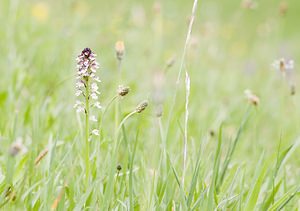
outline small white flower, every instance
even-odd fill
[[[97,91],[98,89],[98,87],[96,83],[92,83],[91,86],[91,90],[93,91]]]
[[[77,100],[73,107],[74,108],[78,107],[77,106],[82,104],[82,102]]]
[[[76,86],[79,88],[84,87],[84,83],[80,80],[81,81],[77,81]]]
[[[93,97],[91,98],[97,100],[98,98],[97,94],[95,93],[93,93],[89,96]]]
[[[93,77],[95,81],[100,82],[101,82],[101,81],[98,76],[94,75],[96,76]]]
[[[101,109],[103,107],[99,104],[101,103],[97,101],[98,102],[95,102],[93,106],[98,108]]]
[[[84,106],[81,106],[81,105],[77,107],[76,112],[78,113],[84,111]]]
[[[98,65],[93,65],[91,66],[91,70],[94,74],[96,71],[99,67]]]
[[[90,120],[96,122],[97,122],[97,120],[95,116],[93,114],[91,117],[90,115]]]
[[[98,92],[98,87],[96,83],[92,83],[91,86],[91,91],[97,94],[100,94],[99,90]]]
[[[96,135],[97,136],[101,135],[99,134],[99,130],[95,129],[93,131],[92,129],[92,134]]]
[[[86,59],[83,63],[84,66],[87,66],[89,63],[88,59],[87,61]]]
[[[78,89],[75,94],[77,96],[79,96],[82,92],[82,90]]]

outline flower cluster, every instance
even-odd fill
[[[279,58],[281,59],[275,60],[272,64],[272,65],[275,69],[280,70],[283,72],[285,72],[287,70],[292,70],[294,67],[294,61],[292,60],[288,60],[283,58]]]
[[[78,71],[76,87],[77,89],[75,95],[79,97],[82,96],[85,98],[85,102],[77,100],[74,106],[78,112],[83,112],[89,116],[89,120],[94,121],[98,121],[94,115],[90,115],[90,107],[95,107],[101,109],[100,101],[99,103],[98,99],[98,95],[101,93],[97,90],[99,89],[97,82],[100,82],[99,78],[96,74],[96,70],[100,67],[96,59],[96,53],[92,52],[90,48],[85,48],[77,58],[77,65]],[[99,136],[99,131],[94,129],[92,133]],[[90,104],[90,102],[92,99],[94,103]]]

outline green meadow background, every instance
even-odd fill
[[[147,1],[64,0],[38,1],[0,0],[0,198],[0,210],[221,210],[299,210],[299,156],[300,102],[298,90],[298,62],[300,58],[300,37],[299,22],[300,0],[278,1],[203,0],[198,2],[191,36],[187,45],[184,61],[182,57],[194,1],[175,0]],[[113,144],[115,129],[115,105],[110,106],[103,120],[102,135],[90,140],[90,154],[91,176],[89,182],[85,183],[85,166],[84,115],[75,112],[76,57],[87,46],[96,53],[100,68],[97,73],[101,80],[100,89],[100,101],[104,109],[117,93],[118,85],[117,61],[115,57],[114,45],[118,40],[124,41],[126,52],[122,65],[122,85],[131,86],[131,92],[120,101],[121,120],[146,98],[150,104],[145,111],[128,119],[120,136],[121,143],[117,154],[113,154]],[[182,183],[185,107],[186,98],[185,71],[190,75],[191,85],[188,110],[189,110],[185,179]],[[282,77],[282,73],[271,66],[273,61],[282,57],[295,60],[295,68]],[[248,103],[244,93],[244,89],[250,89],[261,100],[257,106]],[[10,146],[16,141],[21,141],[24,148],[15,156],[10,156]],[[181,62],[183,66],[173,111],[171,107]],[[36,166],[33,161],[45,148],[49,152]],[[174,65],[166,68],[167,60],[176,57]],[[157,112],[162,104],[163,110],[162,116],[157,118]],[[114,161],[122,165],[122,170],[118,173]],[[103,115],[101,111],[95,114],[100,121]],[[296,87],[296,94],[291,94],[291,87]],[[110,169],[114,169],[114,177],[109,176]],[[220,179],[224,171],[224,180]]]

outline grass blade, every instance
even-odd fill
[[[209,188],[209,192],[207,206],[207,210],[212,210],[213,208],[213,200],[215,191],[216,183],[218,176],[220,161],[221,152],[222,136],[222,123],[219,129],[219,135],[218,144],[216,152],[215,160],[214,164],[213,175],[211,184]]]
[[[299,192],[300,188],[298,188],[295,192],[289,191],[282,196],[279,200],[275,202],[273,206],[268,209],[268,211],[275,211],[280,210],[285,206],[286,206],[289,201]]]
[[[197,158],[195,167],[193,175],[191,184],[188,196],[187,203],[187,207],[190,208],[194,194],[195,189],[197,182],[199,170],[200,161],[201,147],[201,143],[202,143],[201,141],[197,155]]]
[[[262,210],[267,210],[271,204],[274,200],[276,193],[277,193],[282,182],[282,181],[281,179],[279,183],[278,181],[278,184],[273,188],[275,189],[272,189],[271,193],[267,196],[265,201],[261,209]]]
[[[200,203],[204,197],[208,189],[206,189],[208,188],[204,189],[200,196],[195,203],[191,209],[191,211],[195,210],[197,208],[199,208],[197,207],[201,204]]]
[[[130,165],[129,182],[129,193],[130,209],[131,211],[134,210],[133,195],[133,161],[135,156],[138,140],[139,131],[137,131],[136,138],[134,145],[134,146],[131,158]]]
[[[239,129],[236,137],[231,148],[229,148],[223,165],[222,168],[219,181],[218,182],[216,190],[218,191],[223,182],[228,166],[230,162],[235,149],[239,141],[245,124],[248,118],[248,114],[250,109],[250,106],[249,106],[244,117]]]
[[[246,211],[250,211],[254,210],[255,206],[256,206],[258,197],[262,186],[264,177],[269,165],[268,166],[268,162],[266,162],[266,163],[263,167],[258,177],[252,190],[249,191],[247,199],[248,199],[246,203],[245,208]],[[261,160],[262,162],[262,159],[263,155],[262,155]],[[260,166],[259,164],[258,166]]]
[[[168,153],[167,152],[167,157],[170,164],[175,177],[180,190],[181,200],[182,205],[184,206],[184,210],[187,210],[186,204],[186,200],[183,188],[181,182],[175,169],[171,161]]]

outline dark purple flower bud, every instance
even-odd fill
[[[82,55],[83,55],[87,58],[89,58],[92,52],[90,48],[86,48],[82,51]]]

